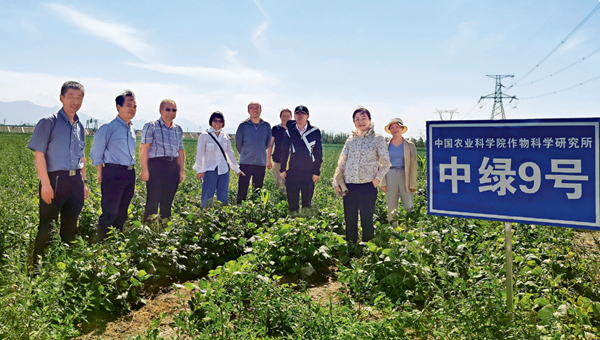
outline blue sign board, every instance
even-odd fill
[[[427,122],[428,202],[428,213],[438,215],[549,225],[586,229],[600,230],[600,170],[599,135],[600,119],[595,118],[573,119],[490,120],[480,121],[445,121]]]

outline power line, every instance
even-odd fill
[[[533,84],[551,77],[568,69],[585,60],[600,51],[600,47],[594,51],[586,56],[567,66],[549,75],[526,84],[520,85],[521,87]],[[516,86],[516,82],[514,86],[515,88]]]
[[[562,46],[580,27],[600,8],[600,3],[572,30],[553,50],[552,50],[539,62],[523,76],[510,87],[508,89],[514,86],[525,78],[537,68],[544,62]]]
[[[600,78],[600,75],[580,83],[563,89],[549,93],[541,95],[534,96],[530,97],[522,98],[520,99],[532,99],[546,96],[556,94],[561,92],[566,91],[571,89],[585,84],[598,79]]]

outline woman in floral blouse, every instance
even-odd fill
[[[333,184],[338,195],[343,197],[344,214],[346,225],[346,240],[351,243],[356,243],[358,238],[358,215],[360,210],[361,224],[363,232],[362,241],[366,242],[372,239],[374,235],[373,220],[377,195],[377,188],[391,166],[388,151],[388,147],[383,137],[374,132],[374,127],[371,121],[371,113],[365,108],[359,108],[353,112],[353,118],[356,129],[347,140],[339,158]]]

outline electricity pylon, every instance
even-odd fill
[[[452,120],[453,116],[456,114],[458,114],[458,109],[452,110],[440,110],[436,108],[434,114],[438,114],[440,118],[440,120],[445,120],[444,118],[444,114],[448,114],[449,115],[449,119],[447,120]]]
[[[498,118],[502,119],[506,119],[505,113],[503,105],[502,99],[510,99],[511,104],[513,100],[517,100],[517,97],[504,94],[502,91],[502,87],[504,87],[501,82],[501,79],[506,78],[511,78],[515,75],[485,75],[496,80],[495,93],[485,96],[481,96],[481,97],[478,103],[485,99],[494,99],[494,103],[492,111],[491,118],[493,120]]]

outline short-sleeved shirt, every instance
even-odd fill
[[[81,159],[84,155],[85,141],[85,131],[76,113],[72,125],[62,108],[58,113],[53,114],[43,118],[38,122],[35,128],[31,139],[28,145],[28,148],[35,151],[39,151],[45,154],[46,164],[48,172],[77,170],[83,168],[83,163]]]
[[[286,129],[281,125],[283,124],[279,124],[272,127],[272,138],[273,136],[275,138],[274,143],[274,150],[272,156],[272,160],[275,162],[279,163],[282,155],[282,145]]]
[[[393,168],[397,168],[404,169],[405,165],[404,154],[404,143],[402,143],[397,147],[390,143],[388,148],[391,165]]]
[[[142,131],[141,144],[150,144],[149,153],[149,158],[166,157],[178,157],[179,155],[178,151],[183,149],[183,131],[181,127],[174,123],[168,129],[161,117],[158,120],[152,121],[145,124]]]
[[[101,125],[94,135],[94,139],[91,150],[90,155],[93,165],[97,166],[106,163],[118,164],[128,166],[135,165],[136,133],[132,123],[127,124],[123,119],[118,116],[110,122]]]

